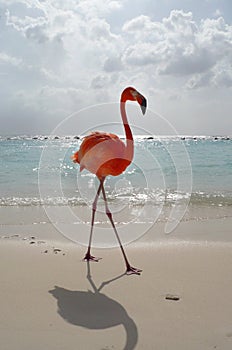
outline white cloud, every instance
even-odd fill
[[[125,23],[122,29],[123,31],[131,34],[136,36],[136,39],[143,40],[144,38],[147,42],[149,40],[151,41],[160,38],[164,33],[163,29],[160,25],[160,22],[153,22],[150,18],[150,17],[143,15],[141,15]]]
[[[2,25],[5,40],[0,42],[0,64],[16,84],[11,84],[11,78],[6,81],[4,88],[9,94],[9,100],[28,109],[50,115],[66,115],[77,108],[83,107],[87,104],[117,99],[121,88],[128,84],[134,85],[143,91],[154,91],[151,96],[159,96],[161,101],[169,98],[173,102],[200,89],[211,87],[231,88],[232,34],[232,25],[227,24],[221,15],[223,11],[215,13],[216,18],[206,18],[197,22],[192,12],[180,10],[173,10],[160,21],[142,11],[143,6],[136,2],[137,6],[141,6],[141,14],[134,18],[132,5],[130,13],[124,14],[126,1],[106,0],[53,0],[49,1],[29,0],[3,0],[1,6],[3,10]],[[119,17],[125,18],[122,28],[117,25],[117,21]]]
[[[231,70],[230,68],[229,72],[226,66],[217,66],[215,70],[215,73],[212,79],[212,81],[215,86],[228,87],[232,87],[232,67],[231,62],[230,64]]]
[[[108,85],[109,81],[108,77],[104,75],[99,75],[97,76],[93,79],[91,83],[91,87],[93,87],[95,89],[100,89],[106,87]]]
[[[91,19],[88,23],[88,33],[90,38],[94,40],[110,40],[117,39],[117,35],[112,34],[110,29],[110,25],[104,19],[100,19],[94,18],[95,19]]]
[[[43,87],[36,89],[32,91],[18,90],[11,98],[11,103],[19,103],[21,107],[31,110],[34,112],[40,110],[42,114],[41,117],[42,119],[46,115],[50,117],[50,118],[56,114],[59,118],[62,114],[66,117],[70,114],[77,110],[85,95],[81,89],[76,89],[72,87],[66,87],[66,88],[49,85],[44,85]]]
[[[219,9],[218,8],[214,11],[213,16],[214,17],[219,17],[223,16],[223,12]]]
[[[151,65],[155,71],[157,75],[162,74],[173,76],[189,76],[196,75],[193,79],[201,83],[193,84],[193,80],[188,86],[196,87],[203,86],[203,83],[208,84],[212,81],[205,78],[207,72],[211,71],[211,76],[214,72],[213,68],[222,62],[227,62],[227,67],[225,67],[224,74],[230,73],[230,61],[232,57],[232,27],[225,23],[224,19],[220,17],[216,19],[207,19],[203,20],[198,24],[194,22],[192,12],[185,13],[180,10],[173,10],[168,17],[163,19],[162,22],[153,22],[148,16],[140,16],[131,20],[124,25],[123,30],[136,38],[136,43],[132,43],[126,50],[123,56],[123,62],[128,65],[142,66]]]
[[[103,68],[106,72],[110,72],[121,71],[123,70],[123,65],[121,59],[121,57],[115,56],[111,57],[109,57],[105,60]]]
[[[47,19],[44,17],[40,16],[35,18],[27,16],[26,16],[23,18],[21,18],[17,16],[11,15],[9,10],[7,10],[5,14],[6,16],[6,23],[8,26],[12,26],[16,31],[20,31],[26,35],[27,30],[32,29],[36,27],[42,27],[47,23]]]
[[[40,43],[41,43],[47,40],[52,40],[56,37],[61,37],[66,34],[70,33],[70,27],[69,22],[73,20],[72,11],[62,11],[51,5],[47,7],[46,3],[39,3],[38,7],[35,6],[37,2],[32,3],[35,7],[33,15],[17,16],[11,13],[15,11],[7,9],[5,13],[6,19],[6,25],[12,27],[17,31],[22,33],[25,37],[30,38],[34,38]],[[27,11],[25,6],[28,6],[29,0],[22,3],[25,12]]]
[[[200,74],[198,73],[193,76],[187,81],[186,86],[189,89],[196,89],[201,88],[207,86],[211,84],[213,78],[213,74],[210,70],[202,74]]]
[[[99,0],[87,0],[83,1],[79,1],[77,6],[75,8],[88,17],[103,16],[116,10],[119,10],[122,6],[123,1],[109,0],[103,0],[105,1]]]
[[[22,62],[23,61],[19,58],[11,56],[4,52],[0,52],[0,64],[9,64],[15,66],[17,66],[21,64]]]

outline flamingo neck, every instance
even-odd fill
[[[134,153],[134,144],[133,137],[128,121],[126,113],[125,104],[127,104],[123,101],[121,101],[120,104],[120,109],[123,123],[126,136],[126,154],[125,156],[127,160],[132,161]]]

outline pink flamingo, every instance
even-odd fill
[[[128,87],[121,93],[120,108],[121,114],[126,136],[126,144],[115,134],[100,132],[94,132],[84,138],[79,150],[72,157],[73,161],[80,164],[80,171],[86,169],[97,176],[100,182],[92,207],[92,214],[91,227],[88,248],[84,260],[87,261],[99,261],[99,259],[90,254],[95,214],[97,207],[97,203],[100,193],[102,193],[105,204],[106,215],[107,215],[112,225],[126,264],[126,274],[140,274],[142,270],[135,268],[130,265],[119,236],[113,220],[112,215],[109,209],[105,192],[104,185],[105,178],[109,175],[117,176],[123,172],[129,166],[132,161],[134,153],[134,146],[133,137],[127,118],[125,106],[127,100],[138,102],[141,108],[143,114],[145,114],[147,104],[145,97],[140,94],[134,87]]]

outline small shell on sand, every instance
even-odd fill
[[[180,297],[176,295],[169,294],[168,293],[165,297],[166,300],[177,301],[181,300],[180,299]]]

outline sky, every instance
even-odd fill
[[[120,123],[118,104],[121,92],[127,86],[133,86],[148,99],[148,114],[140,118],[138,106],[128,107],[129,120],[135,125],[154,134],[217,135],[232,135],[232,0],[226,0],[103,0],[21,0],[0,0],[0,83],[1,108],[0,113],[1,135],[25,134],[36,135],[62,131],[77,135],[92,127],[107,123],[114,129],[113,123]]]

